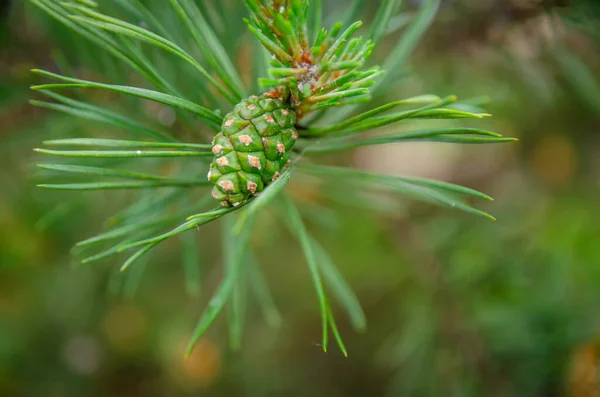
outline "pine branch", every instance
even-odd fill
[[[254,220],[261,213],[282,203],[282,219],[304,254],[317,296],[321,317],[323,350],[328,348],[330,330],[343,355],[348,353],[334,319],[328,293],[339,303],[357,332],[366,329],[366,318],[358,300],[324,248],[308,231],[302,217],[316,217],[315,224],[334,227],[338,218],[324,204],[304,201],[299,208],[285,192],[292,175],[300,181],[318,179],[335,188],[326,192],[329,201],[346,203],[365,211],[388,215],[399,207],[384,194],[367,197],[366,192],[396,193],[416,200],[457,209],[493,220],[492,216],[466,203],[463,199],[492,199],[483,193],[451,183],[420,178],[377,174],[352,169],[300,162],[309,155],[347,151],[366,146],[408,142],[495,143],[514,141],[494,132],[476,128],[442,127],[383,133],[377,130],[411,120],[481,119],[487,116],[480,98],[460,101],[454,96],[421,95],[390,102],[365,111],[356,111],[373,96],[384,93],[404,70],[407,58],[434,19],[441,0],[425,0],[412,20],[400,10],[400,0],[383,0],[363,37],[359,36],[364,22],[355,20],[367,1],[356,0],[346,6],[343,20],[325,26],[322,0],[247,0],[230,4],[235,13],[221,2],[201,8],[193,0],[170,0],[157,9],[138,0],[113,0],[116,10],[133,19],[131,23],[105,14],[93,0],[59,3],[53,0],[30,1],[86,41],[82,49],[98,70],[114,84],[96,82],[34,69],[35,74],[60,81],[31,87],[55,102],[32,100],[31,104],[121,129],[127,134],[124,139],[76,137],[43,141],[49,148],[35,149],[39,154],[66,158],[70,164],[43,162],[37,166],[43,176],[69,178],[58,183],[40,183],[41,188],[72,190],[137,189],[132,203],[109,219],[104,232],[76,243],[85,264],[129,252],[120,270],[131,270],[119,289],[131,296],[138,286],[149,253],[170,238],[180,238],[187,293],[196,297],[200,290],[200,255],[192,230],[225,216],[222,239],[224,276],[193,332],[186,354],[190,354],[197,341],[229,303],[230,344],[234,349],[241,346],[248,292],[256,299],[269,325],[278,326],[282,320],[253,253],[250,240]],[[254,38],[250,71],[237,70],[230,49],[237,45],[244,24],[230,19],[244,6],[250,11],[245,23]],[[170,107],[184,123],[169,122],[172,129],[141,119],[141,98]],[[75,100],[53,90],[91,88],[123,94],[110,109],[86,101],[79,92]],[[402,29],[402,35],[380,66],[366,66],[377,43]],[[179,138],[205,132],[195,124],[194,116],[216,133],[211,142]],[[268,92],[247,96],[241,75],[253,77]],[[140,76],[156,89],[128,85]],[[62,59],[63,73],[72,75],[75,68]],[[206,209],[214,199],[220,202],[220,208]],[[226,99],[231,108],[217,110]],[[132,81],[125,67],[137,74]],[[213,189],[209,196],[204,189],[208,184]],[[97,46],[88,52],[88,42]]]

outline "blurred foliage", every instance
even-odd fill
[[[68,33],[17,1],[3,19],[0,38],[0,230],[0,396],[57,396],[252,395],[401,396],[597,396],[600,392],[599,304],[600,300],[600,174],[599,45],[593,29],[562,18],[577,8],[544,9],[528,14],[505,12],[502,25],[488,31],[482,15],[494,21],[506,1],[446,1],[423,45],[409,63],[411,76],[395,84],[393,90],[409,95],[426,91],[472,96],[485,92],[492,98],[489,128],[519,138],[521,143],[481,154],[476,148],[422,152],[417,145],[391,153],[398,167],[442,176],[453,182],[466,183],[494,196],[495,224],[423,205],[400,203],[394,218],[381,219],[366,211],[357,214],[341,204],[327,203],[341,215],[332,217],[320,211],[317,218],[332,229],[314,231],[358,294],[370,324],[364,334],[352,334],[349,324],[339,324],[351,356],[321,352],[315,339],[320,326],[309,279],[299,258],[288,254],[296,245],[288,238],[264,264],[283,314],[283,331],[271,329],[258,320],[258,308],[251,308],[243,352],[229,352],[222,323],[210,331],[189,360],[182,359],[192,321],[212,291],[201,291],[202,299],[191,302],[182,287],[183,273],[171,263],[176,242],[159,251],[140,282],[135,276],[115,279],[106,265],[70,267],[67,253],[72,244],[118,209],[118,199],[98,192],[81,195],[37,191],[31,180],[30,148],[41,140],[102,128],[27,106],[33,65],[54,65],[57,47],[79,55],[82,69],[87,69],[85,49],[69,48]],[[382,153],[360,150],[349,160],[374,168],[373,155],[383,161]],[[216,265],[203,276],[214,286],[219,277]],[[325,2],[330,12],[344,7],[345,2]],[[210,249],[203,251],[207,265],[217,260]],[[487,35],[471,27],[476,24],[486,27]],[[118,297],[108,291],[120,290]]]

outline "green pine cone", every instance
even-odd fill
[[[279,99],[264,94],[260,96],[251,96],[237,104],[231,112],[225,116],[220,132],[213,138],[212,151],[215,155],[209,169],[208,178],[214,185],[211,195],[225,206],[236,206],[259,194],[269,184],[278,178],[281,170],[289,164],[291,150],[298,136],[295,126],[296,114],[288,105]]]

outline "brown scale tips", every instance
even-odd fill
[[[265,94],[260,96],[252,96],[236,105],[233,111],[225,116],[221,131],[214,137],[212,151],[215,156],[211,165],[207,178],[215,184],[211,195],[225,206],[237,206],[263,191],[265,187],[279,177],[282,170],[290,164],[290,153],[298,135],[295,128],[297,114],[289,109],[289,105],[281,100],[270,95]]]

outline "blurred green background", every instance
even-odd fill
[[[439,144],[405,144],[353,152],[349,160],[360,168],[442,179],[478,189],[496,198],[484,208],[499,219],[493,223],[461,213],[405,201],[392,218],[333,204],[330,228],[314,228],[360,298],[370,323],[365,334],[355,334],[341,315],[339,323],[350,355],[346,359],[334,349],[325,355],[319,347],[320,319],[311,281],[295,242],[286,235],[266,259],[265,268],[284,321],[280,329],[267,327],[256,308],[250,307],[242,351],[229,350],[223,318],[217,321],[187,361],[182,354],[198,316],[219,279],[219,257],[208,248],[219,243],[203,237],[204,287],[200,298],[189,299],[176,254],[181,247],[174,241],[157,250],[142,277],[112,277],[115,261],[76,267],[69,253],[74,242],[100,231],[105,219],[120,209],[130,193],[69,193],[42,191],[34,186],[32,149],[45,139],[100,132],[105,126],[31,107],[28,86],[38,82],[29,70],[34,67],[52,68],[62,56],[76,61],[82,49],[70,44],[66,31],[22,1],[1,2],[0,45],[0,303],[0,396],[382,396],[600,396],[600,20],[595,1],[445,0],[433,25],[407,64],[409,74],[393,87],[393,99],[424,93],[489,96],[491,117],[476,126],[520,138],[517,143],[494,146],[454,146]],[[325,0],[327,21],[346,5],[344,1]],[[361,17],[368,21],[377,2],[372,2]],[[383,53],[394,43],[391,37],[377,49]]]

